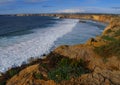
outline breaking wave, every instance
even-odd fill
[[[50,50],[53,45],[54,47],[54,42],[59,38],[71,31],[72,31],[72,30],[75,26],[77,24],[78,20],[70,19],[63,19],[65,20],[58,21],[55,25],[51,27],[47,27],[46,29],[37,29],[31,30],[34,32],[32,33],[27,35],[17,36],[9,37],[5,37],[0,39],[0,62],[1,60],[0,65],[0,72],[4,72],[10,68],[14,66],[20,66],[23,62],[27,62],[28,59],[32,57],[39,57],[45,53],[48,53]]]

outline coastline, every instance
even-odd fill
[[[103,37],[100,37],[105,35],[109,36],[107,35],[111,36],[114,35],[114,34],[116,30],[116,26],[118,31],[120,29],[120,25],[119,23],[117,24],[120,20],[120,18],[115,16],[111,16],[110,14],[110,16],[106,15],[107,16],[102,15],[98,16],[100,15],[85,16],[87,15],[83,16],[84,15],[80,16],[72,15],[73,16],[59,15],[48,15],[50,16],[54,16],[62,18],[76,18],[80,19],[82,18],[87,19],[96,20],[102,22],[109,23],[109,24],[104,30],[102,34],[102,35],[99,36],[94,39],[92,39],[88,40],[85,44],[69,46],[63,46],[65,45],[57,47],[54,51],[47,55],[48,56],[44,59],[46,59],[50,61],[49,58],[50,56],[57,55],[61,55],[62,57],[64,56],[69,58],[72,59],[80,60],[80,59],[84,60],[84,62],[88,64],[89,62],[89,65],[86,65],[85,68],[88,68],[90,71],[93,70],[93,74],[88,72],[88,73],[84,75],[85,74],[81,74],[83,75],[77,78],[74,78],[78,80],[79,80],[80,77],[80,81],[79,83],[84,84],[84,85],[88,83],[87,80],[90,80],[92,83],[92,80],[91,80],[87,77],[84,76],[87,75],[89,76],[94,74],[95,73],[97,75],[96,69],[97,70],[99,69],[98,73],[99,73],[103,72],[105,75],[104,71],[108,71],[108,67],[110,69],[113,63],[118,62],[119,65],[119,60],[117,60],[114,56],[113,58],[111,54],[110,60],[109,58],[107,64],[102,61],[101,56],[101,54],[100,56],[98,52],[97,54],[93,51],[95,47],[99,47],[103,45],[105,45],[111,43],[111,41],[105,40],[101,38]],[[31,67],[29,66],[33,66],[33,69],[35,64],[35,68],[38,68],[38,65],[36,64],[41,64],[39,63],[45,61],[41,59],[35,59],[37,60],[33,60],[32,63],[31,63],[27,65],[23,65],[23,68],[21,65],[20,69],[18,66],[19,72],[20,74],[22,70],[26,70],[24,69]],[[102,83],[106,84],[106,82],[113,83],[119,84],[120,82],[118,80],[114,81],[111,78],[110,80],[112,81],[106,80],[103,82],[102,80],[96,83],[104,82]],[[21,76],[19,76],[15,75],[14,77],[9,80],[7,79],[8,80],[7,85],[11,85],[14,81],[13,80],[18,77],[18,81],[20,77],[21,79]],[[43,80],[45,80],[43,81],[48,83],[46,83],[46,85],[51,82],[54,84],[52,85],[56,85],[57,84],[53,81],[46,80],[42,79]],[[115,35],[115,37],[113,36],[114,38],[119,40],[120,36],[118,33],[117,38]],[[115,63],[114,67],[117,67],[115,68],[120,69]],[[9,73],[10,69],[9,71],[7,71],[5,75],[8,75],[7,72]],[[60,83],[62,84],[66,82],[69,83],[66,81],[62,82]],[[108,30],[113,30],[110,32],[108,32]],[[119,75],[119,71],[118,74],[116,72],[116,76],[117,75]],[[113,61],[109,61],[112,59],[114,59]],[[98,67],[94,67],[95,64]],[[99,63],[94,62],[95,60]],[[45,16],[49,16],[47,15],[42,15]],[[113,70],[115,72],[113,67],[112,71]],[[91,78],[94,80],[94,77]],[[41,84],[41,81],[39,78],[40,82]],[[119,19],[118,20],[118,21],[115,20]],[[100,75],[104,76],[102,74]],[[108,55],[110,56],[109,53]],[[18,85],[20,84],[15,84]],[[109,67],[108,65],[109,63]],[[120,70],[116,70],[118,71]],[[102,79],[101,77],[100,79]],[[48,81],[50,82],[46,82]],[[104,66],[101,66],[102,65]],[[100,69],[101,68],[103,69]]]

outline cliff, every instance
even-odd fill
[[[51,16],[63,18],[70,18],[74,19],[72,18],[77,19],[88,19],[86,20],[90,19],[88,20],[93,20],[101,22],[108,23],[113,19],[116,17],[120,16],[118,15],[113,15],[107,14],[109,15],[101,14],[43,14],[40,16]]]
[[[120,36],[120,18],[119,16],[103,15],[67,15],[48,15],[51,16],[57,16],[63,18],[69,18],[90,19],[99,21],[109,23],[109,24],[105,29],[101,35],[94,38],[89,39],[85,44],[75,45],[70,46],[66,45],[61,46],[57,47],[54,51],[50,53],[43,59],[39,59],[33,60],[30,64],[26,65],[7,71],[0,79],[1,82],[4,82],[1,84],[12,85],[120,85]],[[2,81],[6,80],[5,81],[5,82]]]
[[[96,20],[96,21],[109,23],[110,21],[116,17],[120,16],[120,15],[110,14],[90,14],[88,13],[84,14],[80,13],[82,14],[21,14],[7,15],[10,16],[50,16],[64,18],[70,18],[81,19],[85,19]]]

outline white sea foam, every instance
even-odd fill
[[[49,52],[50,49],[53,45],[54,47],[54,42],[59,38],[61,37],[72,30],[78,21],[78,20],[69,19],[65,19],[65,20],[58,22],[52,27],[47,28],[43,29],[38,29],[34,30],[33,29],[34,33],[26,35],[21,36],[17,36],[9,38],[1,38],[0,41],[0,46],[1,44],[0,49],[0,72],[4,72],[13,66],[20,66],[25,60],[25,62],[31,57],[38,57],[43,54]]]

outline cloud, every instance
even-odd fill
[[[120,14],[120,10],[118,8],[118,10],[111,8],[104,8],[100,7],[102,8],[98,7],[81,7],[79,8],[69,9],[59,10],[56,12],[61,13],[109,13]]]
[[[82,9],[66,9],[64,10],[59,10],[56,12],[61,13],[79,13],[77,12],[81,13],[84,13],[86,11]]]
[[[87,12],[98,13],[107,13],[120,14],[120,10],[112,9],[113,8],[108,8],[96,7],[91,7],[85,10],[89,11]]]
[[[120,7],[111,7],[114,9],[120,9]]]

